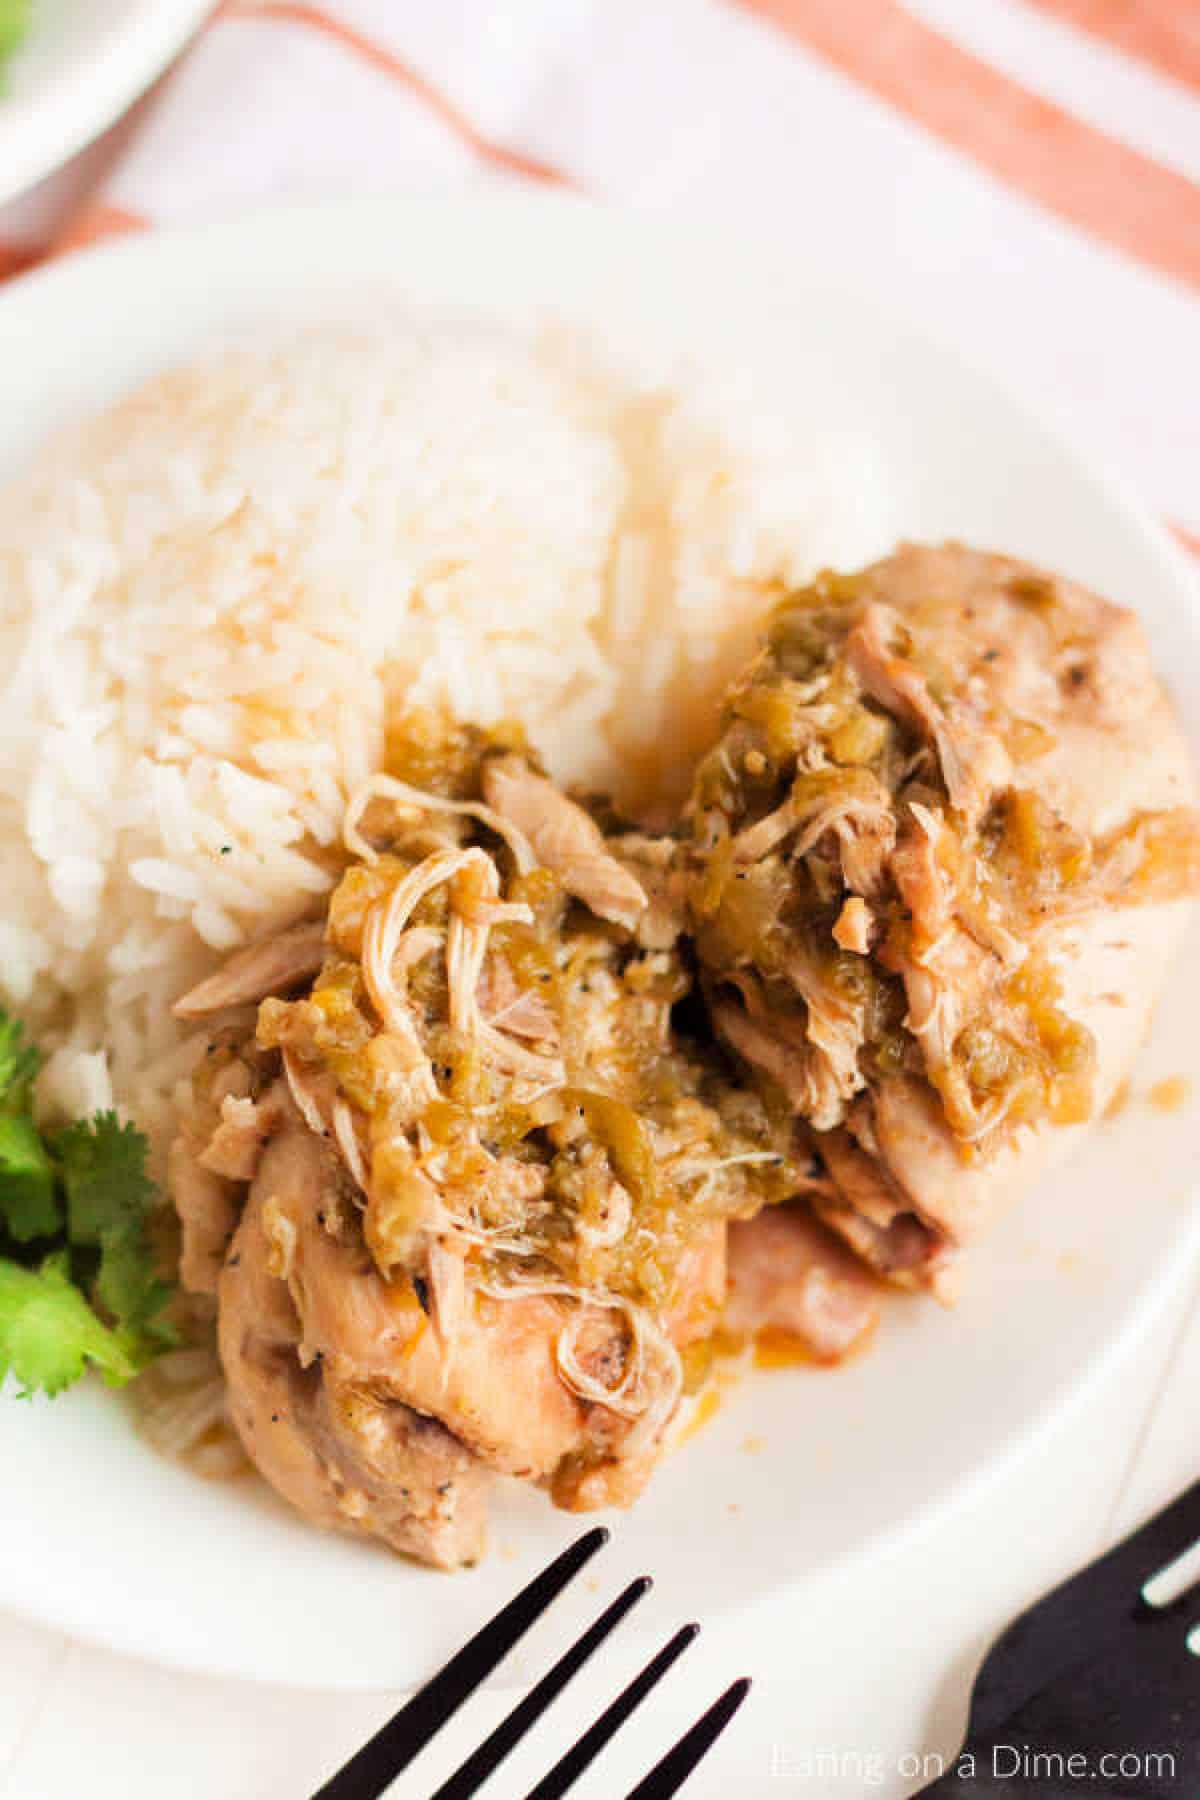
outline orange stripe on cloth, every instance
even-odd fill
[[[65,254],[108,239],[148,229],[149,221],[144,217],[127,209],[98,202],[87,204],[53,244],[52,255]]]
[[[422,100],[449,128],[479,156],[498,167],[548,183],[567,184],[568,178],[547,164],[485,138],[450,100],[395,54],[316,5],[305,4],[302,0],[226,0],[220,18],[250,18],[283,21],[319,32],[380,70]]]
[[[0,240],[0,282],[15,276],[37,263],[45,253],[44,247],[21,241]]]
[[[904,10],[893,0],[739,0],[738,4],[772,22],[804,47],[920,126],[1049,211],[1178,281],[1200,288],[1200,186],[1034,94]]]
[[[1195,0],[1027,0],[1027,3],[1148,64],[1165,75],[1200,90],[1200,7]]]
[[[1169,527],[1173,534],[1184,547],[1200,559],[1200,533],[1193,531],[1174,521],[1168,521]]]

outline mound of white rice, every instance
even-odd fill
[[[171,1000],[231,947],[297,914],[331,879],[321,850],[336,841],[347,796],[379,760],[385,693],[444,705],[473,720],[519,717],[560,776],[613,785],[677,776],[711,719],[714,688],[741,656],[774,583],[804,578],[821,561],[857,560],[866,529],[854,468],[845,470],[849,506],[830,504],[830,469],[815,479],[798,420],[771,432],[720,416],[699,389],[648,392],[574,345],[534,342],[502,329],[391,316],[231,351],[159,379],[46,451],[24,479],[0,495],[0,823],[6,884],[0,908],[0,999],[56,1050],[41,1087],[44,1104],[77,1112],[118,1100],[161,1140],[173,1091],[205,1041],[171,1021]],[[654,765],[668,741],[674,769]]]

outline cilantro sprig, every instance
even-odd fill
[[[122,1385],[177,1338],[165,1311],[173,1289],[161,1278],[147,1226],[159,1198],[146,1172],[147,1142],[143,1135],[109,1111],[48,1134],[39,1131],[32,1112],[33,1087],[42,1059],[15,1020],[0,1012],[0,1377],[11,1371],[25,1394],[40,1390],[52,1395],[75,1382],[90,1365],[111,1385]]]

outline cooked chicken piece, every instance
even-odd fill
[[[868,1155],[854,1140],[850,1132],[839,1128],[820,1137],[821,1154],[836,1192],[814,1196],[812,1204],[819,1217],[848,1243],[858,1256],[880,1274],[902,1285],[931,1280],[946,1257],[944,1235],[920,1217],[909,1194],[897,1184],[879,1155]]]
[[[237,1222],[242,1184],[252,1179],[264,1147],[283,1116],[284,1088],[276,1081],[256,1098],[260,1075],[248,1061],[224,1048],[202,1063],[193,1080],[192,1107],[181,1116],[178,1132],[168,1151],[167,1182],[181,1226],[179,1279],[188,1292],[215,1293],[222,1258]]]
[[[487,960],[480,978],[478,1000],[481,1015],[488,1024],[517,1037],[548,1043],[557,1041],[560,1021],[544,995],[521,985],[517,980],[508,961],[501,956],[492,956]]]
[[[289,1290],[300,1324],[301,1360],[319,1359],[336,1375],[387,1388],[394,1396],[437,1416],[494,1467],[528,1479],[545,1479],[580,1438],[580,1407],[558,1378],[554,1354],[555,1335],[566,1309],[552,1297],[491,1301],[486,1294],[464,1295],[452,1321],[429,1319],[407,1274],[386,1280],[364,1245],[347,1232],[333,1237],[321,1223],[338,1175],[325,1146],[304,1129],[292,1127],[271,1145],[256,1189],[271,1203],[265,1241],[276,1248],[274,1268]],[[606,1317],[601,1328],[611,1335],[614,1321]]]
[[[257,1102],[249,1096],[226,1095],[220,1102],[219,1123],[199,1157],[199,1162],[204,1169],[234,1181],[249,1181],[253,1179],[263,1148],[280,1120],[283,1095],[281,1085],[275,1084],[261,1100]]]
[[[861,685],[863,693],[928,740],[937,753],[951,806],[970,826],[977,823],[993,794],[1011,784],[1013,765],[1003,743],[986,725],[986,684],[964,683],[949,709],[933,700],[927,679],[904,654],[897,654],[892,647],[898,631],[903,629],[900,617],[885,604],[870,602],[846,638],[846,661]]]
[[[677,846],[672,838],[628,831],[612,839],[610,848],[644,893],[648,904],[634,925],[636,939],[645,949],[671,950],[687,930],[687,904],[686,879],[677,859]]]
[[[229,958],[218,972],[201,982],[173,1005],[174,1016],[187,1020],[198,1018],[235,1006],[258,1001],[269,995],[285,993],[318,973],[324,959],[324,921],[303,923],[249,946]]]
[[[600,830],[588,814],[519,757],[511,755],[489,759],[483,770],[483,789],[488,804],[503,818],[512,822],[527,838],[540,862],[558,875],[567,891],[584,902],[597,916],[632,930],[647,907],[647,896],[638,880],[611,853]]]
[[[417,1286],[407,1277],[383,1278],[344,1204],[344,1179],[335,1154],[294,1115],[270,1144],[261,1163],[220,1284],[221,1347],[238,1427],[248,1453],[274,1482],[310,1516],[331,1523],[330,1506],[345,1514],[344,1482],[370,1502],[352,1514],[352,1528],[376,1533],[416,1555],[408,1506],[389,1513],[401,1482],[405,1499],[421,1490],[405,1460],[413,1446],[407,1411],[443,1428],[421,1451],[476,1459],[473,1495],[484,1468],[549,1485],[558,1504],[574,1507],[629,1503],[644,1484],[661,1448],[657,1430],[625,1456],[622,1444],[639,1430],[637,1418],[582,1399],[563,1382],[560,1365],[567,1352],[605,1388],[619,1386],[628,1358],[628,1329],[620,1313],[600,1305],[581,1307],[564,1292],[513,1289],[502,1295],[485,1282],[469,1282],[449,1323],[426,1315]],[[723,1229],[714,1226],[706,1239],[684,1254],[673,1307],[665,1322],[680,1345],[709,1327],[724,1290]],[[263,1406],[291,1394],[290,1431],[282,1449],[263,1432]],[[320,1467],[328,1477],[332,1439],[339,1469],[334,1491],[326,1480],[312,1491],[310,1449],[320,1449]],[[380,1436],[388,1454],[372,1470],[360,1439]],[[362,1429],[361,1407],[369,1403],[391,1424]],[[347,1422],[342,1413],[346,1394],[361,1411]],[[482,1507],[472,1505],[471,1522],[482,1525]],[[346,1450],[351,1425],[357,1445]]]
[[[1011,1198],[1064,1159],[1110,1103],[1144,1043],[1153,1009],[1191,907],[1179,902],[1083,918],[1056,932],[1055,962],[1061,974],[1063,1010],[1091,1034],[1095,1055],[1092,1098],[1088,1117],[1075,1123],[1030,1125],[1003,1139],[984,1157],[967,1160],[949,1132],[937,1096],[923,1083],[902,1076],[880,1082],[860,1115],[851,1115],[850,1130],[863,1133],[889,1178],[928,1227],[931,1258],[936,1262],[938,1241],[951,1245],[974,1243]]]
[[[513,757],[497,759],[484,734],[463,729],[441,745],[424,723],[416,759],[453,770],[455,797],[424,796],[405,776],[378,776],[351,805],[351,862],[329,901],[322,969],[297,997],[263,999],[240,1086],[206,1073],[180,1135],[178,1204],[189,1210],[187,1268],[208,1283],[238,1206],[245,1208],[218,1293],[222,1351],[239,1428],[250,1457],[310,1517],[377,1534],[410,1553],[446,1563],[474,1553],[482,1511],[480,1469],[544,1484],[557,1504],[575,1509],[631,1502],[661,1454],[682,1387],[681,1348],[712,1331],[725,1296],[725,1225],[791,1193],[810,1164],[790,1128],[716,1056],[676,1037],[672,1014],[691,977],[665,928],[650,947],[614,916],[643,891],[609,852],[598,824]],[[431,1506],[425,1468],[459,1457],[472,1473],[458,1512]],[[219,1182],[220,1211],[200,1234],[196,1178]],[[670,852],[639,838],[628,853],[668,879]],[[287,1396],[287,1434],[265,1430]],[[530,816],[528,777],[541,814]]]
[[[765,1330],[781,1331],[800,1340],[816,1360],[836,1362],[878,1321],[879,1288],[841,1241],[813,1218],[803,1202],[767,1207],[752,1220],[730,1225],[728,1249],[729,1293],[721,1323],[735,1337],[749,1337]]]
[[[180,1130],[169,1148],[167,1167],[168,1188],[181,1225],[179,1280],[190,1293],[215,1293],[224,1253],[237,1223],[239,1194],[235,1184],[203,1167],[186,1130]]]
[[[797,1113],[818,1123],[840,1116],[840,1099],[836,1083],[824,1059],[814,1055],[807,1043],[794,1041],[797,1035],[789,1029],[775,1030],[768,1019],[758,1020],[739,1002],[716,1000],[712,1009],[713,1022],[734,1049],[778,1086]]]
[[[322,1360],[301,1349],[303,1328],[287,1283],[271,1272],[277,1248],[265,1235],[262,1182],[248,1202],[219,1283],[220,1350],[229,1385],[232,1416],[247,1453],[272,1486],[312,1523],[382,1539],[396,1549],[446,1569],[477,1560],[483,1549],[489,1471],[436,1419],[422,1415],[393,1397],[384,1382],[361,1378],[341,1359]],[[277,1180],[303,1187],[310,1169],[319,1195],[329,1174],[318,1158],[294,1154],[294,1129],[275,1143],[265,1159],[266,1182],[273,1191]]]
[[[690,906],[718,1030],[828,1141],[826,1160],[841,1197],[819,1200],[820,1215],[877,1269],[902,1282],[941,1281],[948,1256],[1103,1110],[1136,1050],[1173,944],[1200,884],[1200,834],[1186,749],[1134,615],[1024,564],[955,547],[907,547],[854,577],[826,576],[776,610],[765,651],[729,696],[725,735],[697,774],[691,805]]]

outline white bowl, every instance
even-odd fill
[[[211,9],[211,0],[35,0],[29,35],[5,67],[0,94],[0,204],[52,172],[112,124],[152,83]]]

